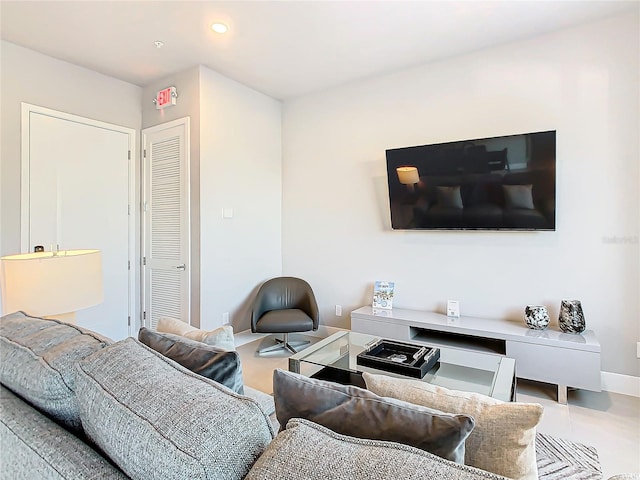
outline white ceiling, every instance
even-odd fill
[[[207,1],[2,1],[0,5],[2,39],[33,49],[54,57],[142,86],[173,73],[201,64],[275,98],[285,99],[332,87],[352,81],[408,68],[439,59],[576,25],[637,8],[639,1],[550,0],[536,1]],[[230,31],[223,35],[214,33],[209,27],[215,20],[229,24]],[[156,39],[165,43],[161,50],[154,46]]]

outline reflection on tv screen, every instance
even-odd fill
[[[488,230],[555,230],[556,130],[514,135],[443,143],[386,150],[388,186],[392,228],[409,230],[414,229],[437,230],[441,229]]]

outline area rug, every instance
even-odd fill
[[[563,480],[569,478],[573,480],[599,480],[603,478],[597,450],[593,447],[543,434],[538,433],[536,437],[536,451],[539,480]]]

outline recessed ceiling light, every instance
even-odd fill
[[[227,32],[228,28],[225,24],[221,23],[213,23],[211,26],[212,30],[216,32],[217,33],[222,33],[220,34]]]
[[[154,43],[156,47],[157,48],[159,49],[163,47],[164,45],[165,44],[161,41],[155,41]]]

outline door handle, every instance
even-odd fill
[[[180,265],[179,265],[174,268],[177,268],[179,270],[184,270],[182,271],[186,270],[186,265],[184,264]]]

